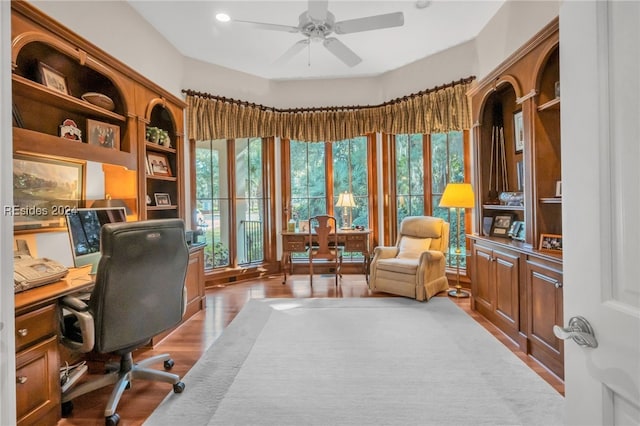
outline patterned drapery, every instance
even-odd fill
[[[466,79],[374,106],[361,106],[285,109],[278,109],[236,100],[186,90],[188,135],[192,140],[232,139],[237,138],[279,136],[285,138],[308,142],[344,140],[373,132],[382,132],[392,134],[435,133],[469,129],[471,121],[470,106],[466,94],[474,78]]]

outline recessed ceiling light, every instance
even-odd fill
[[[221,22],[229,22],[231,18],[230,17],[228,14],[224,13],[219,13],[217,14],[216,15],[216,19]]]
[[[431,2],[432,1],[422,0],[417,0],[415,4],[415,7],[419,9],[423,9],[429,6]]]

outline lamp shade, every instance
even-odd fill
[[[340,194],[338,200],[336,204],[337,207],[354,207],[356,206],[353,194],[349,193],[345,191],[345,192]]]
[[[475,200],[473,190],[471,184],[467,183],[448,183],[440,201],[439,207],[456,208],[473,208],[475,205]]]

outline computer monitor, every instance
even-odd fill
[[[78,208],[66,215],[67,227],[71,245],[75,268],[89,264],[93,265],[90,273],[95,274],[101,256],[100,247],[100,233],[102,225],[107,223],[126,222],[126,212],[124,207],[106,207],[104,208]]]

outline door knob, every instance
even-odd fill
[[[587,320],[580,316],[570,318],[568,327],[564,328],[556,325],[553,327],[553,331],[556,337],[563,340],[572,339],[580,346],[587,347],[596,348],[598,344],[591,326]]]

